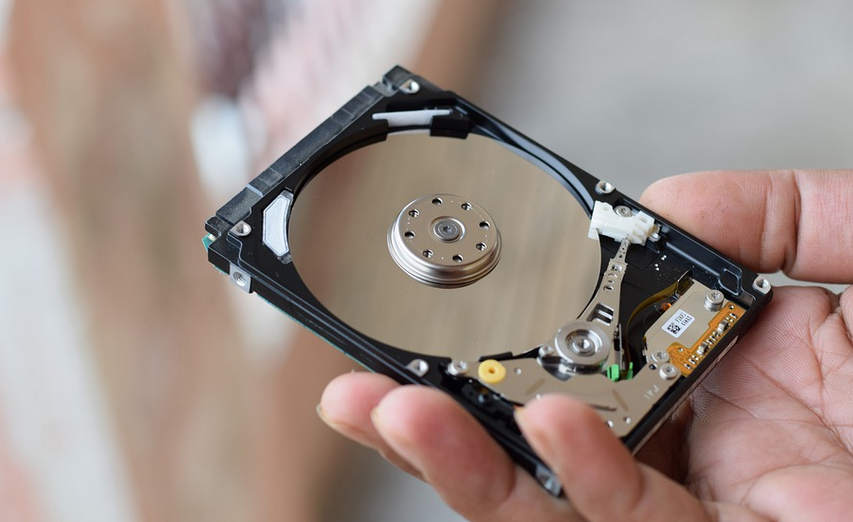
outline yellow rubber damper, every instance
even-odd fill
[[[496,384],[501,382],[505,377],[507,372],[505,366],[498,361],[490,359],[481,362],[478,369],[479,379],[488,384]]]

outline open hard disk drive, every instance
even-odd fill
[[[546,393],[568,393],[588,403],[631,450],[635,452],[737,340],[772,296],[769,282],[725,257],[625,196],[456,95],[397,66],[374,86],[366,88],[250,183],[206,222],[209,260],[243,291],[256,293],[371,370],[391,376],[400,382],[433,386],[450,394],[477,418],[514,459],[556,495],[561,484],[525,442],[513,420],[514,409]]]

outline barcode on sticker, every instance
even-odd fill
[[[682,310],[678,310],[663,326],[663,330],[678,339],[686,329],[694,322],[695,318],[688,313]]]

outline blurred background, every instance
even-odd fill
[[[313,412],[325,382],[352,364],[266,305],[235,290],[207,263],[201,240],[204,220],[254,175],[367,84],[397,62],[470,99],[588,171],[635,197],[654,179],[682,172],[715,169],[840,168],[853,166],[853,4],[844,1],[650,2],[431,0],[77,0],[0,0],[0,307],[0,520],[12,522],[75,521],[458,521],[429,488],[327,430]]]

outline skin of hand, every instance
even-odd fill
[[[335,430],[382,453],[387,459],[431,484],[451,507],[473,522],[548,521],[839,521],[853,518],[853,293],[849,288],[838,296],[820,287],[780,287],[754,326],[697,389],[676,415],[634,459],[588,406],[567,396],[548,395],[520,409],[516,420],[533,448],[558,474],[571,501],[550,497],[527,473],[517,467],[471,416],[447,395],[425,387],[401,386],[378,374],[355,373],[338,377],[327,386],[317,412]],[[748,267],[761,272],[783,271],[794,279],[843,284],[853,283],[853,264],[845,257],[853,253],[853,171],[789,171],[781,172],[710,172],[685,175],[658,181],[640,199],[649,208]]]

